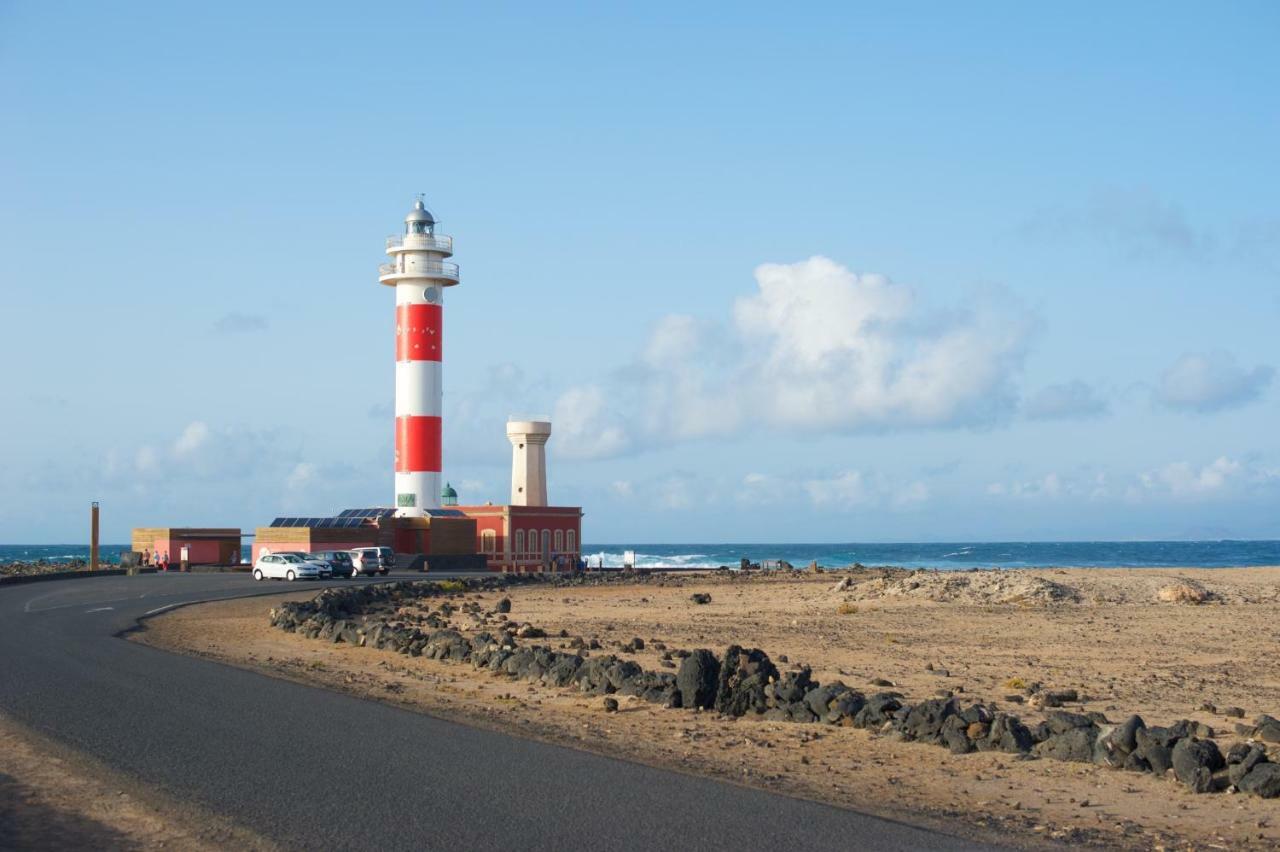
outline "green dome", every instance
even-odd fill
[[[441,493],[441,500],[444,505],[456,505],[458,497],[456,490],[447,482]]]

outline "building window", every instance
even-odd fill
[[[550,531],[545,528],[542,532],[542,549],[540,555],[548,555],[551,551],[552,540]]]
[[[525,544],[525,535],[523,530],[517,530],[514,535],[514,555],[516,558],[520,558],[524,556]]]
[[[492,530],[484,530],[481,534],[482,550],[485,554],[492,555],[496,553],[496,533]]]
[[[576,554],[577,550],[576,533],[573,529],[566,532],[566,551],[571,554]]]
[[[562,530],[556,530],[554,533],[554,551],[561,554],[564,550],[564,539]]]

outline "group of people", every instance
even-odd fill
[[[170,567],[170,562],[169,553],[165,551],[162,557],[159,551],[153,554],[148,550],[144,550],[142,556],[142,564],[146,566],[153,567],[160,571],[168,571]]]

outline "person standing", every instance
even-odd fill
[[[170,563],[169,553],[166,551],[164,554],[162,562],[162,570],[167,573],[169,571]]]

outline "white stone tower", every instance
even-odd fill
[[[545,446],[551,434],[551,422],[544,420],[528,420],[510,419],[505,430],[513,448],[511,504],[522,506],[547,506],[547,491]]]
[[[393,261],[379,267],[379,282],[396,288],[395,501],[398,516],[422,516],[425,510],[440,506],[442,457],[442,316],[444,288],[459,284],[459,266],[444,260],[452,255],[452,238],[435,234],[435,220],[420,198],[405,218],[405,233],[387,238],[386,251]]]

